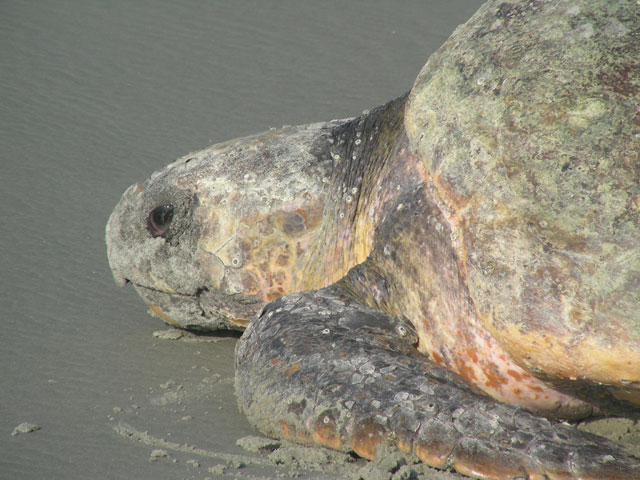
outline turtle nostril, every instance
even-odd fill
[[[172,220],[174,207],[171,205],[162,205],[153,209],[148,216],[147,227],[150,233],[153,237],[164,236],[166,233]]]

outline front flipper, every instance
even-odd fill
[[[365,458],[373,459],[379,444],[393,444],[402,451],[415,453],[425,463],[440,468],[452,467],[465,475],[494,479],[640,479],[640,460],[630,456],[614,443],[563,424],[550,422],[512,406],[499,403],[473,390],[457,375],[431,362],[412,348],[418,337],[409,323],[346,300],[337,289],[330,287],[319,291],[293,294],[273,301],[252,322],[239,342],[236,351],[236,392],[241,409],[258,428],[268,435],[308,444],[316,444],[343,451],[352,451]]]

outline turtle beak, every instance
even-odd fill
[[[108,261],[116,284],[120,287],[124,287],[130,281],[121,270],[122,262],[115,261],[120,257],[117,253],[119,246],[121,236],[122,224],[122,214],[125,209],[123,204],[127,204],[130,197],[141,190],[139,184],[133,184],[124,193],[120,201],[115,207],[108,220],[105,231],[105,239],[107,246]]]

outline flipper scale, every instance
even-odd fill
[[[336,287],[318,291],[295,294],[272,301],[251,324],[238,344],[236,355],[236,389],[241,408],[251,421],[268,435],[344,451],[351,451],[371,460],[381,444],[392,444],[407,453],[414,453],[425,463],[440,468],[453,468],[466,475],[490,479],[640,479],[640,462],[613,443],[566,425],[535,416],[514,406],[498,403],[473,389],[460,377],[430,361],[415,350],[416,333],[408,322],[351,302]]]

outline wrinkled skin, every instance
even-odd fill
[[[598,414],[638,415],[640,402],[640,93],[640,9],[631,2],[489,2],[428,61],[410,93],[358,118],[289,128],[231,141],[183,157],[145,182],[129,188],[109,219],[106,233],[110,265],[118,284],[132,283],[156,316],[177,327],[199,330],[246,329],[236,351],[236,391],[241,408],[255,425],[269,435],[355,452],[373,459],[380,443],[390,443],[434,466],[485,478],[640,478],[640,462],[610,442],[525,412],[522,408],[549,418],[572,419]]]

